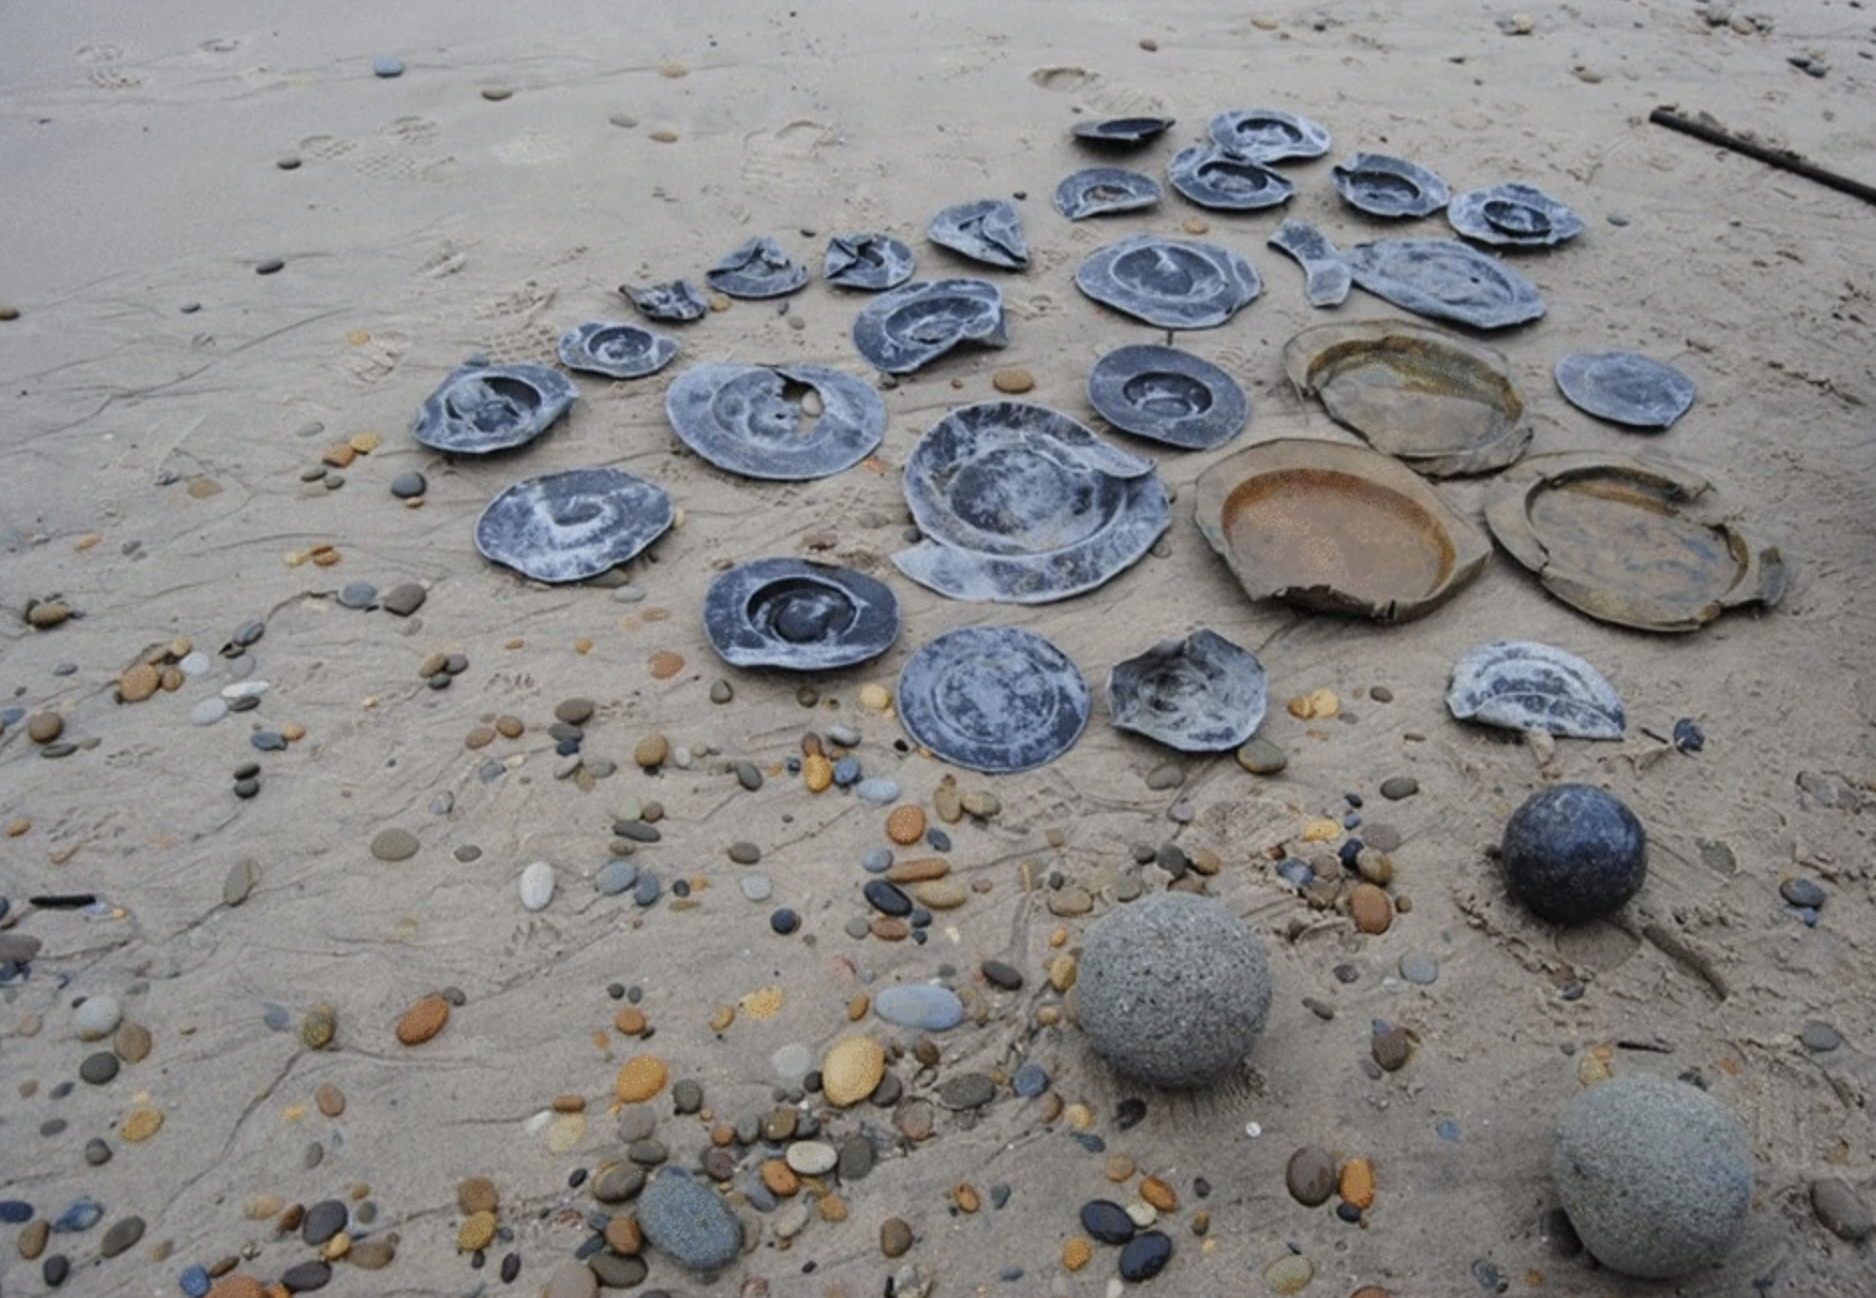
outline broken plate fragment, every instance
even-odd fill
[[[893,556],[894,563],[912,579],[952,599],[1030,604],[1060,600],[1099,586],[1139,560],[1169,525],[1169,501],[1151,462],[1109,446],[1071,418],[1046,407],[1011,401],[992,401],[953,409],[920,439],[904,465],[905,495],[923,540]]]
[[[1573,353],[1560,358],[1555,367],[1555,380],[1563,395],[1576,407],[1596,417],[1637,428],[1660,430],[1668,428],[1691,407],[1695,396],[1694,382],[1678,369],[1631,351],[1609,351],[1598,353]]]
[[[1530,185],[1508,183],[1470,191],[1452,198],[1447,209],[1448,222],[1463,236],[1492,245],[1529,248],[1558,245],[1583,231],[1584,222],[1566,206]]]
[[[1263,287],[1255,269],[1236,251],[1208,242],[1140,234],[1106,245],[1088,256],[1076,271],[1076,285],[1086,296],[1154,325],[1169,329],[1200,329],[1218,326],[1256,298]]]
[[[1140,173],[1114,167],[1095,167],[1077,171],[1059,183],[1054,194],[1054,204],[1059,213],[1072,222],[1089,217],[1141,209],[1155,205],[1162,197],[1162,189],[1156,181]]]
[[[1407,310],[1485,330],[1508,327],[1541,317],[1546,309],[1535,285],[1489,256],[1455,239],[1377,240],[1356,245],[1345,254],[1357,286]]]
[[[1102,418],[1122,431],[1184,449],[1209,449],[1222,444],[1241,432],[1250,415],[1250,404],[1241,387],[1224,370],[1192,354],[1158,344],[1129,345],[1106,353],[1096,363],[1089,376],[1089,401]]]
[[[1117,149],[1139,146],[1160,135],[1174,124],[1174,119],[1152,116],[1136,116],[1077,123],[1072,129],[1072,136],[1084,144]]]
[[[1362,615],[1383,622],[1405,621],[1431,611],[1479,573],[1489,553],[1489,542],[1471,523],[1453,511],[1430,485],[1396,459],[1365,447],[1311,439],[1281,439],[1252,446],[1215,463],[1198,480],[1195,514],[1199,528],[1253,599],[1281,598],[1305,608]]]
[[[646,318],[667,323],[685,323],[702,318],[707,312],[707,302],[687,280],[680,279],[641,287],[623,284],[619,290]]]
[[[1346,161],[1335,165],[1331,172],[1332,182],[1344,201],[1362,212],[1383,218],[1412,218],[1430,215],[1446,205],[1451,197],[1449,187],[1437,174],[1418,164],[1390,155],[1358,152]]]
[[[769,667],[800,671],[830,670],[866,661],[884,653],[898,638],[900,623],[897,599],[885,584],[851,569],[788,558],[768,558],[740,564],[713,580],[703,603],[704,630],[714,649],[725,662],[737,667]]]
[[[1259,108],[1226,112],[1215,115],[1208,124],[1208,134],[1217,147],[1238,157],[1262,164],[1318,157],[1327,152],[1331,142],[1329,132],[1318,123],[1281,110]]]
[[[1555,596],[1593,618],[1642,630],[1672,632],[1696,631],[1728,609],[1749,604],[1776,605],[1789,577],[1780,550],[1757,540],[1732,522],[1732,511],[1710,494],[1710,484],[1698,475],[1661,462],[1614,454],[1574,452],[1529,457],[1507,470],[1495,484],[1486,506],[1486,521],[1496,539]]]
[[[544,583],[566,583],[593,577],[634,557],[669,527],[675,515],[670,497],[661,487],[616,468],[579,468],[525,480],[503,490],[485,509],[475,525],[475,545],[484,556]]]
[[[1254,654],[1206,628],[1183,639],[1165,639],[1143,654],[1114,665],[1106,685],[1112,723],[1184,752],[1216,752],[1238,747],[1252,737],[1267,709],[1267,675]]]
[[[563,334],[558,342],[558,356],[562,363],[570,368],[622,379],[643,377],[661,369],[675,357],[679,348],[675,339],[629,324],[613,322],[588,322]]]
[[[451,372],[421,406],[413,431],[417,441],[434,449],[457,454],[484,454],[524,445],[542,434],[569,408],[578,395],[576,386],[560,372],[538,364],[464,365]]]
[[[1193,145],[1177,153],[1168,166],[1168,177],[1176,189],[1190,201],[1208,209],[1234,211],[1257,210],[1280,205],[1294,196],[1295,186],[1288,178],[1262,164],[1213,145]]]
[[[881,294],[860,310],[851,333],[856,347],[869,364],[888,374],[908,374],[966,341],[994,349],[1008,345],[1001,292],[992,282],[974,278],[954,278],[935,281],[915,281]]]
[[[1011,202],[998,199],[985,199],[944,208],[931,219],[927,233],[931,241],[989,265],[1006,269],[1023,269],[1028,265],[1029,255],[1019,213]]]
[[[881,233],[857,233],[835,236],[830,239],[824,258],[824,277],[827,282],[845,288],[878,291],[893,288],[909,280],[914,270],[914,255],[909,246],[897,239]]]
[[[1048,639],[1011,626],[962,627],[934,638],[911,656],[899,677],[895,702],[901,720],[910,738],[942,760],[984,773],[1005,773],[1032,769],[1067,752],[1085,728],[1091,709],[1090,691],[1075,664]]]
[[[1297,219],[1286,219],[1266,242],[1295,259],[1306,274],[1305,297],[1312,306],[1321,307],[1335,306],[1345,301],[1352,287],[1352,275],[1346,261],[1328,238],[1316,227]]]
[[[1446,700],[1453,717],[1517,731],[1539,731],[1566,737],[1600,740],[1620,740],[1625,729],[1625,712],[1621,699],[1609,682],[1585,660],[1558,648],[1534,641],[1499,639],[1465,653],[1453,669]]]
[[[792,259],[771,236],[760,236],[747,241],[728,254],[705,274],[707,284],[729,297],[747,299],[767,299],[786,295],[803,287],[809,279],[809,270]]]
[[[795,481],[831,476],[859,462],[876,448],[884,436],[886,416],[883,400],[871,385],[848,374],[815,365],[772,367],[723,363],[694,364],[677,376],[666,393],[666,416],[680,439],[700,456],[723,469],[757,479]],[[821,410],[814,415],[804,389],[811,389]]]
[[[1395,319],[1321,325],[1298,333],[1284,347],[1283,362],[1290,381],[1302,395],[1317,395],[1334,420],[1357,432],[1376,449],[1395,456],[1420,473],[1438,477],[1488,472],[1516,461],[1528,446],[1533,433],[1501,353],[1427,325]]]

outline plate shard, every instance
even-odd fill
[[[1012,626],[964,627],[941,634],[916,651],[907,662],[898,681],[895,700],[900,719],[911,739],[944,761],[984,773],[1007,773],[1035,768],[1067,752],[1085,729],[1091,710],[1090,692],[1082,675],[1065,653],[1044,637]]]
[[[1332,182],[1345,202],[1366,214],[1391,219],[1408,219],[1429,215],[1447,205],[1451,197],[1449,187],[1436,173],[1416,163],[1391,155],[1358,152],[1346,161],[1335,165],[1331,172]]]
[[[1133,116],[1078,123],[1070,130],[1074,139],[1087,146],[1116,150],[1136,147],[1145,144],[1174,125],[1174,119],[1155,116]]]
[[[451,372],[424,401],[414,423],[413,434],[421,444],[449,453],[481,455],[525,445],[541,435],[568,410],[579,394],[576,386],[560,372],[538,364],[464,365]]]
[[[1184,752],[1218,752],[1238,747],[1251,737],[1266,714],[1268,697],[1266,672],[1254,654],[1209,629],[1201,629],[1186,637],[1163,640],[1142,654],[1116,664],[1110,671],[1106,689],[1112,724]]]
[[[704,274],[707,284],[729,297],[759,300],[787,295],[801,289],[809,279],[808,268],[795,261],[771,236],[759,236],[742,243]]]
[[[1598,740],[1619,740],[1626,726],[1625,710],[1619,694],[1597,670],[1581,657],[1541,642],[1522,640],[1498,640],[1481,645],[1462,656],[1453,668],[1446,699],[1453,717],[1518,731],[1541,731],[1560,736]]]
[[[1582,220],[1565,205],[1531,185],[1508,183],[1478,189],[1453,197],[1447,206],[1448,219],[1454,230],[1468,238],[1492,245],[1519,248],[1550,247],[1574,237],[1585,229]]]
[[[1204,329],[1222,324],[1257,297],[1263,287],[1255,269],[1236,251],[1197,239],[1169,239],[1142,233],[1101,247],[1084,259],[1074,276],[1078,289],[1088,297],[1152,325],[1169,329]]]
[[[824,256],[823,277],[829,283],[839,287],[869,291],[881,291],[897,287],[909,280],[914,272],[915,260],[912,250],[902,241],[885,234],[868,232],[831,236]]]
[[[1347,299],[1353,283],[1351,271],[1344,257],[1323,232],[1314,226],[1296,219],[1286,219],[1268,239],[1267,243],[1285,253],[1297,262],[1305,274],[1305,296],[1310,305],[1318,307],[1337,306]]]
[[[1029,252],[1019,213],[1012,203],[999,199],[984,199],[944,208],[931,219],[927,233],[931,241],[986,264],[1005,269],[1025,269],[1029,261]]]
[[[1404,309],[1484,330],[1503,328],[1537,319],[1546,312],[1542,297],[1533,283],[1472,246],[1453,239],[1401,239],[1373,241],[1352,246],[1345,255],[1357,286]]]
[[[678,352],[678,343],[673,338],[625,322],[586,322],[562,335],[558,341],[557,353],[562,363],[570,368],[622,379],[633,379],[654,373],[669,363]]]
[[[1208,122],[1208,135],[1217,147],[1236,156],[1262,164],[1319,157],[1328,151],[1331,141],[1330,133],[1318,123],[1286,111],[1267,108],[1254,108],[1218,113]]]
[[[1054,204],[1058,212],[1069,221],[1078,221],[1089,217],[1142,209],[1157,204],[1162,196],[1161,186],[1151,178],[1140,173],[1116,167],[1095,167],[1080,170],[1063,179],[1054,190]]]
[[[688,280],[678,279],[644,286],[622,285],[619,290],[646,318],[667,323],[686,323],[700,319],[707,313],[708,303]]]
[[[1103,355],[1091,369],[1088,385],[1090,403],[1102,418],[1122,431],[1183,449],[1211,449],[1238,435],[1250,417],[1250,404],[1241,387],[1224,370],[1194,355],[1155,343],[1120,347]]]
[[[967,341],[989,348],[1002,348],[1008,343],[1001,291],[992,283],[978,278],[952,278],[934,281],[914,281],[880,294],[859,311],[852,330],[853,343],[866,361],[882,372],[893,374],[911,373]]]
[[[1194,145],[1178,152],[1168,165],[1168,178],[1178,192],[1197,205],[1213,210],[1236,211],[1260,210],[1282,204],[1294,196],[1295,186],[1289,179],[1268,166],[1214,145]]]
[[[1615,350],[1596,353],[1571,353],[1559,359],[1554,370],[1555,383],[1569,402],[1592,416],[1638,429],[1666,430],[1690,409],[1696,394],[1694,382],[1676,368],[1635,352]]]

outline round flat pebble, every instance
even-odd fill
[[[227,701],[218,696],[211,696],[200,701],[192,707],[189,716],[190,723],[197,726],[206,726],[214,724],[226,717],[230,709]]]
[[[399,862],[414,856],[420,848],[420,843],[414,834],[402,828],[392,827],[381,831],[372,839],[369,850],[376,859],[386,862]]]
[[[1033,1098],[1042,1094],[1049,1088],[1051,1081],[1049,1074],[1041,1065],[1031,1061],[1020,1066],[1012,1078],[1012,1088],[1015,1094],[1023,1098]]]
[[[197,1263],[186,1268],[178,1275],[178,1285],[186,1298],[206,1298],[212,1287],[213,1283],[206,1269]]]
[[[739,882],[739,888],[745,898],[753,902],[762,902],[769,899],[773,891],[773,883],[766,875],[752,874],[743,877]]]
[[[1800,876],[1794,876],[1781,882],[1779,891],[1784,900],[1791,905],[1815,910],[1822,907],[1828,898],[1824,890],[1815,880]]]
[[[120,1069],[120,1062],[115,1054],[109,1051],[100,1051],[87,1056],[81,1063],[79,1073],[81,1080],[93,1085],[106,1085],[116,1077]]]
[[[374,61],[372,67],[373,73],[376,77],[388,79],[401,76],[406,69],[404,61],[395,56],[386,55],[377,57]]]
[[[374,584],[360,581],[348,583],[340,589],[337,599],[342,606],[353,609],[368,609],[377,601],[378,591]]]
[[[21,1224],[32,1220],[35,1211],[32,1204],[22,1200],[9,1199],[0,1201],[0,1223],[11,1224]]]
[[[759,862],[762,854],[759,846],[753,842],[739,841],[730,845],[726,853],[731,862],[743,865],[752,865]]]
[[[307,1210],[301,1222],[300,1232],[303,1243],[317,1247],[324,1244],[346,1227],[349,1214],[347,1206],[343,1201],[336,1199],[326,1199],[314,1203]]]
[[[1439,969],[1437,962],[1432,958],[1420,953],[1409,953],[1401,958],[1399,965],[1400,975],[1409,982],[1419,985],[1430,985],[1438,979]]]
[[[1254,775],[1266,776],[1278,774],[1287,767],[1288,754],[1272,741],[1259,737],[1255,737],[1236,749],[1236,760],[1243,769]]]
[[[424,587],[417,583],[401,583],[384,594],[380,601],[380,607],[397,617],[409,617],[421,608],[428,596]]]
[[[1109,1200],[1096,1199],[1085,1202],[1078,1213],[1082,1228],[1097,1241],[1110,1244],[1125,1244],[1134,1238],[1137,1228],[1123,1207]]]
[[[1810,1187],[1810,1200],[1814,1212],[1821,1224],[1840,1238],[1853,1242],[1861,1241],[1870,1235],[1876,1224],[1869,1209],[1851,1186],[1839,1177],[1815,1180]]]
[[[1842,1037],[1831,1025],[1817,1020],[1811,1020],[1804,1024],[1799,1035],[1800,1042],[1806,1049],[1816,1053],[1823,1053],[1835,1050],[1842,1044]]]
[[[543,910],[550,902],[556,889],[556,877],[552,865],[545,861],[536,860],[525,867],[520,876],[518,883],[519,897],[524,908],[532,912]]]
[[[394,476],[389,485],[390,492],[399,499],[414,499],[423,496],[427,490],[427,480],[421,472],[407,471]]]
[[[797,1140],[788,1146],[784,1154],[785,1161],[790,1169],[803,1176],[822,1176],[834,1170],[839,1160],[839,1152],[834,1146],[818,1140]]]
[[[892,1217],[883,1221],[880,1227],[880,1250],[887,1258],[897,1258],[909,1250],[914,1242],[913,1232],[909,1224],[900,1218]]]
[[[953,1076],[945,1080],[939,1087],[938,1098],[947,1109],[964,1110],[981,1107],[995,1098],[996,1084],[987,1074],[971,1072]]]
[[[1337,1181],[1337,1170],[1334,1158],[1328,1150],[1317,1146],[1303,1146],[1292,1154],[1285,1168],[1285,1185],[1292,1197],[1305,1206],[1316,1207],[1326,1203],[1334,1192]]]
[[[1265,1267],[1263,1274],[1264,1281],[1272,1293],[1285,1296],[1300,1293],[1314,1277],[1314,1266],[1310,1259],[1300,1254],[1289,1253],[1277,1259]]]
[[[873,996],[873,1010],[880,1018],[899,1026],[935,1032],[949,1030],[963,1021],[966,1015],[963,1003],[955,993],[943,987],[921,984],[909,984],[886,987]]]
[[[617,895],[629,891],[637,880],[637,868],[624,861],[612,860],[600,867],[595,876],[595,888],[603,895]]]
[[[1384,780],[1378,788],[1382,796],[1390,800],[1401,800],[1417,794],[1419,790],[1418,782],[1410,777],[1397,776]]]
[[[901,795],[900,786],[893,780],[882,777],[868,777],[860,780],[854,785],[854,793],[863,801],[876,805],[885,805],[896,801]]]

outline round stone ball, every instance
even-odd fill
[[[1170,891],[1124,905],[1104,916],[1090,929],[1079,964],[1075,989],[1078,1019],[1096,1054],[1122,1075],[1161,1087],[1183,1089],[1202,1087],[1231,1073],[1253,1046],[1266,1021],[1271,995],[1268,962],[1260,940],[1235,913],[1216,899]]]
[[[1561,924],[1576,924],[1613,914],[1641,888],[1646,875],[1647,848],[1645,831],[1638,819],[1620,800],[1596,787],[1580,784],[1561,784],[1532,795],[1506,822],[1500,861],[1512,896],[1543,918]]]
[[[1561,1204],[1587,1250],[1609,1269],[1638,1278],[1659,1279],[1683,1276],[1721,1260],[1742,1230],[1753,1195],[1752,1160],[1745,1133],[1730,1111],[1704,1091],[1683,1082],[1650,1077],[1625,1077],[1602,1082],[1582,1091],[1563,1113],[1553,1137],[1552,1172]]]

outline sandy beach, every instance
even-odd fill
[[[1819,1182],[1842,1219],[1876,1206],[1873,809],[1876,805],[1876,260],[1868,202],[1648,121],[1662,105],[1876,185],[1876,12],[1846,0],[1755,7],[1702,3],[996,5],[439,5],[270,15],[198,0],[176,7],[68,6],[16,13],[0,53],[0,379],[0,722],[0,1286],[9,1294],[593,1294],[812,1296],[1214,1294],[1868,1295],[1871,1245],[1813,1207]],[[1569,205],[1586,229],[1558,248],[1503,254],[1543,295],[1542,320],[1467,337],[1503,354],[1542,453],[1652,456],[1696,475],[1789,569],[1784,597],[1680,635],[1629,630],[1576,612],[1505,552],[1427,617],[1392,625],[1249,599],[1193,521],[1199,476],[1229,454],[1278,437],[1360,441],[1285,378],[1283,345],[1312,324],[1416,317],[1361,290],[1322,310],[1269,235],[1295,217],[1337,242],[1452,235],[1443,215],[1388,226],[1343,204],[1329,167],[1362,148],[1419,160],[1460,190],[1521,180]],[[1000,397],[1017,370],[1024,393],[1156,465],[1172,521],[1142,560],[1086,594],[1033,605],[951,600],[904,577],[906,458],[947,411]],[[1559,1228],[1550,1132],[1579,1090],[1606,1075],[1692,1080],[1739,1118],[1753,1155],[1753,1205],[1725,1260],[1675,1282],[1632,1280],[1599,1266]],[[1233,1077],[1195,1092],[1137,1085],[1097,1058],[1075,1020],[1076,957],[1102,916],[1169,887],[1216,897],[1263,940],[1274,994],[1263,1035]],[[1102,244],[1136,233],[1216,241],[1256,267],[1263,292],[1227,323],[1172,339],[1235,378],[1252,404],[1243,434],[1215,450],[1178,450],[1114,432],[1089,405],[1088,370],[1112,348],[1169,337],[1078,292],[1074,272]],[[446,456],[411,435],[422,402],[464,360],[555,365],[556,340],[583,321],[643,321],[618,289],[688,277],[763,234],[815,273],[790,297],[715,302],[657,375],[617,381],[580,373],[572,412],[525,449]],[[1094,711],[1073,748],[1032,770],[991,776],[942,761],[907,736],[890,691],[919,647],[959,627],[1044,635],[1086,678]],[[885,403],[885,440],[853,468],[809,482],[760,481],[722,471],[673,436],[664,395],[678,373],[704,362],[828,366],[866,380]],[[1110,160],[1157,178],[1218,112],[1259,106],[1307,115],[1334,135],[1328,157],[1283,164],[1297,195],[1270,211],[1206,211],[1171,190],[1151,209],[1069,223],[1050,204],[1058,180],[1097,162],[1070,128],[1119,115],[1174,118],[1163,138]],[[870,663],[811,674],[725,665],[703,632],[704,593],[726,569],[765,556],[835,562],[885,582],[900,603],[899,639]],[[488,501],[523,478],[593,465],[620,468],[668,491],[677,520],[638,557],[590,582],[549,586],[482,558],[472,532]],[[1648,881],[1615,918],[1562,929],[1510,900],[1493,853],[1514,808],[1564,781],[1607,789],[1647,828]],[[854,350],[859,295],[821,281],[828,237],[870,229],[911,245],[921,279],[980,275],[1002,289],[1009,339],[886,380]],[[1113,726],[1102,688],[1114,664],[1204,627],[1254,652],[1269,680],[1257,759],[1180,752]],[[1492,639],[1541,640],[1592,662],[1626,704],[1621,740],[1536,739],[1454,720],[1444,698],[1455,661]],[[1692,378],[1696,402],[1667,432],[1637,435],[1573,408],[1551,379],[1561,356],[1638,350]],[[637,1183],[663,1166],[695,1170],[742,1225],[741,1257],[701,1275],[638,1236]],[[935,211],[981,197],[1014,202],[1030,244],[1026,270],[989,270],[926,240]],[[1095,1198],[1130,1206],[1172,1241],[1163,1271],[1135,1286],[1076,1216]],[[1285,1164],[1304,1145],[1372,1166],[1371,1205],[1304,1207],[1286,1187]],[[843,1106],[812,1085],[835,1044],[857,1035],[881,1046],[885,1089]],[[882,989],[933,982],[956,992],[965,1021],[927,1033],[875,1013]],[[1351,918],[1353,839],[1388,857],[1382,933]],[[862,886],[891,876],[921,901],[917,925],[882,913]],[[1481,521],[1493,477],[1438,482],[1456,512]],[[520,883],[530,862],[551,866],[552,896],[529,910]],[[814,751],[854,763],[816,790]],[[896,784],[889,803],[858,796],[852,776]],[[1321,865],[1312,889],[1278,871],[1284,859]]]

